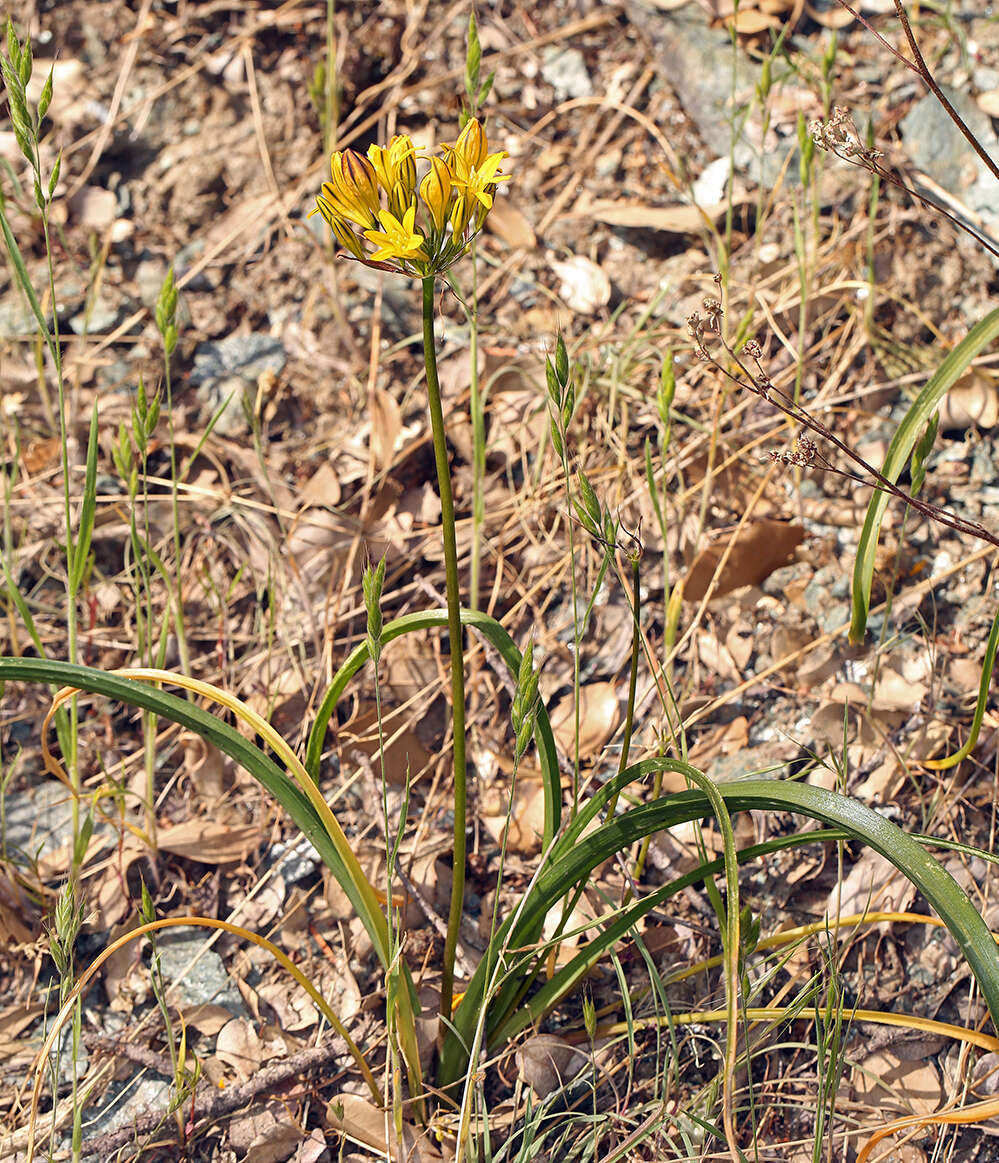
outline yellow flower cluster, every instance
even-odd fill
[[[442,145],[439,156],[430,157],[430,169],[418,184],[415,147],[408,135],[396,135],[386,147],[371,145],[366,156],[349,149],[332,154],[330,181],[324,183],[313,213],[320,212],[345,250],[360,261],[421,278],[446,270],[466,251],[471,241],[481,229],[492,205],[497,184],[510,178],[499,170],[506,152],[489,153],[485,131],[476,119],[469,120],[453,146]]]

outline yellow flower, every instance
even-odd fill
[[[461,240],[467,227],[470,215],[470,209],[467,197],[460,193],[456,196],[451,210],[450,219],[453,237]]]
[[[462,131],[453,147],[445,146],[446,157],[455,184],[466,198],[466,222],[471,215],[473,204],[478,201],[481,208],[477,208],[476,229],[480,229],[486,213],[491,209],[493,193],[498,182],[509,180],[510,175],[505,175],[499,172],[500,163],[508,156],[504,150],[489,155],[486,135],[478,121],[472,118]]]
[[[467,251],[491,209],[497,184],[510,178],[499,169],[506,152],[489,153],[486,135],[478,120],[468,121],[453,146],[443,145],[437,157],[429,157],[429,169],[420,182],[417,196],[417,153],[409,135],[396,134],[387,146],[370,145],[366,157],[352,150],[339,151],[331,157],[331,180],[323,184],[312,213],[321,213],[341,245],[354,259],[411,276],[428,277],[447,270]]]
[[[498,182],[508,180],[510,176],[498,173],[498,168],[502,160],[507,156],[505,152],[498,152],[487,157],[481,166],[471,170],[463,183],[467,197],[471,199],[477,199],[487,211],[492,208],[492,195]]]
[[[431,170],[420,183],[420,193],[429,213],[436,232],[442,231],[448,219],[448,211],[452,190],[451,172],[443,160],[435,157],[431,159]]]
[[[338,241],[357,259],[364,261],[366,257],[364,249],[360,239],[347,222],[334,216],[328,216],[324,211],[324,216]]]
[[[469,121],[461,132],[453,148],[454,153],[459,157],[464,164],[465,171],[481,167],[488,154],[488,146],[485,133],[478,120],[473,118]]]
[[[379,192],[375,169],[369,160],[350,149],[334,153],[331,159],[332,182],[323,183],[322,194],[317,200],[320,208],[329,221],[323,205],[324,201],[330,212],[363,228],[373,227],[376,223],[379,206]]]
[[[417,180],[415,158],[415,148],[409,135],[395,135],[387,147],[373,145],[369,147],[367,156],[374,169],[378,181],[387,194],[390,209],[398,219],[414,201]]]
[[[425,238],[415,230],[415,220],[416,206],[414,201],[405,212],[401,220],[388,210],[379,210],[378,217],[382,230],[369,229],[363,232],[366,239],[378,248],[369,257],[369,261],[413,260],[428,261],[427,256],[422,247]]]

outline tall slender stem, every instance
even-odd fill
[[[471,547],[469,590],[469,607],[474,610],[479,610],[482,541],[482,530],[484,513],[485,434],[483,400],[478,367],[478,311],[476,245],[473,240],[470,251],[472,275],[471,308],[469,313],[470,385],[470,408],[473,442],[473,533]]]
[[[442,1020],[450,1022],[453,991],[454,967],[462,913],[465,881],[467,796],[466,787],[464,672],[454,508],[435,350],[434,327],[435,277],[429,276],[423,279],[423,333],[428,399],[440,500],[446,576],[446,590],[450,651],[453,735],[454,809],[454,849],[452,891],[445,944],[440,1006]]]

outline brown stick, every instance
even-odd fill
[[[247,1082],[218,1091],[206,1084],[199,1086],[195,1093],[193,1111],[189,1101],[183,1106],[191,1123],[210,1122],[247,1106],[260,1095],[287,1082],[300,1074],[326,1066],[346,1053],[340,1040],[333,1036],[321,1045],[300,1051],[277,1063],[262,1068]],[[136,1144],[136,1151],[142,1151],[138,1140],[165,1127],[170,1117],[165,1107],[136,1117],[128,1126],[86,1140],[82,1145],[82,1154],[106,1157],[130,1144]],[[121,1052],[123,1046],[116,1040],[102,1037],[96,1044],[115,1052]],[[156,1064],[151,1058],[148,1063],[156,1070],[164,1063]],[[129,1058],[139,1057],[130,1053]]]

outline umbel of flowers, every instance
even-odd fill
[[[416,149],[408,135],[396,135],[386,147],[371,145],[366,156],[349,149],[332,154],[330,181],[324,183],[313,213],[320,212],[345,250],[359,261],[423,279],[447,269],[464,253],[485,222],[498,183],[509,179],[498,167],[507,154],[502,151],[490,153],[485,132],[477,119],[470,119],[453,146],[441,145],[439,154],[429,158],[430,168],[418,182]]]

